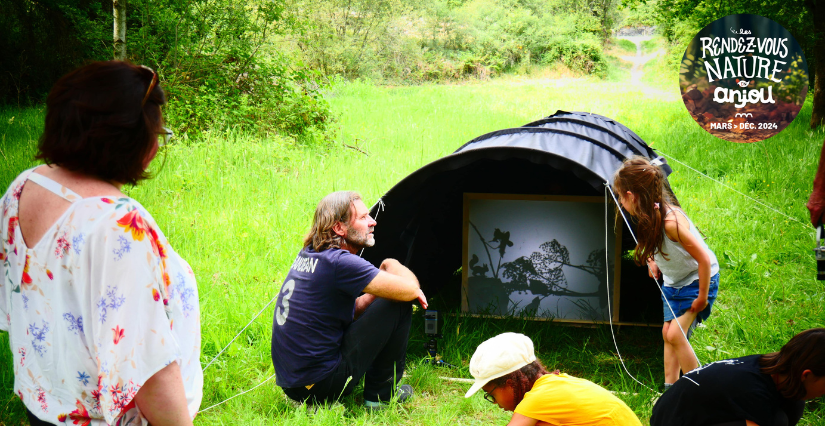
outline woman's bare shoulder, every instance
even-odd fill
[[[105,181],[96,177],[74,172],[52,165],[42,165],[33,171],[48,178],[73,191],[82,198],[103,197],[127,197],[121,191],[117,184]]]

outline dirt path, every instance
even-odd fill
[[[633,36],[619,36],[618,38],[629,40],[635,44],[637,49],[635,56],[621,56],[620,58],[633,64],[630,71],[631,75],[631,84],[638,85],[644,94],[649,97],[670,101],[679,99],[679,95],[678,90],[672,91],[664,91],[653,88],[640,81],[643,74],[642,68],[644,64],[660,55],[664,55],[664,51],[660,49],[654,52],[643,55],[641,46],[643,41],[650,40],[653,36],[637,35]]]
[[[621,59],[634,63],[631,69],[631,81],[634,83],[639,83],[643,73],[642,66],[646,63],[664,52],[660,50],[650,53],[646,55],[642,55],[642,50],[641,43],[652,38],[651,36],[623,36],[618,38],[620,38],[628,40],[634,43],[637,49],[635,56],[622,56]]]

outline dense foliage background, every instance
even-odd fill
[[[817,0],[768,1],[759,4],[694,0],[420,0],[255,0],[240,3],[227,0],[131,0],[127,6],[127,60],[156,69],[171,100],[165,116],[178,130],[191,136],[212,128],[234,127],[295,135],[328,128],[333,118],[321,94],[337,77],[349,80],[361,78],[384,83],[401,84],[489,77],[511,72],[526,73],[534,66],[561,66],[578,73],[607,76],[609,62],[604,51],[618,27],[656,25],[669,44],[669,60],[663,63],[670,73],[674,73],[686,45],[696,31],[714,20],[731,13],[757,13],[775,20],[793,32],[806,53],[814,76],[817,47],[823,37],[814,23]],[[6,34],[0,40],[4,59],[0,64],[0,103],[21,106],[39,103],[59,76],[88,61],[112,59],[112,0],[0,0],[0,26]]]
[[[327,128],[333,117],[320,93],[336,78],[369,80],[399,84],[472,78],[484,79],[507,72],[519,72],[534,64],[561,64],[577,72],[606,76],[607,64],[603,48],[622,17],[615,0],[566,0],[550,3],[533,0],[427,0],[422,3],[405,0],[288,0],[237,2],[225,0],[131,0],[127,6],[127,56],[130,61],[154,68],[171,99],[165,115],[178,131],[192,135],[213,128],[237,127],[296,135]],[[0,38],[0,48],[7,60],[0,62],[0,103],[24,106],[41,103],[54,82],[62,75],[87,61],[112,59],[112,2],[108,0],[0,0],[0,26],[7,35]]]

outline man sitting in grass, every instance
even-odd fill
[[[690,371],[675,382],[673,386],[662,395],[654,406],[651,419],[651,426],[794,426],[801,420],[805,400],[816,398],[825,394],[825,329],[819,328],[805,331],[795,336],[777,352],[763,355],[753,355],[714,362]]]
[[[330,402],[350,393],[361,378],[365,377],[363,396],[366,408],[381,408],[395,395],[401,402],[413,395],[410,385],[396,387],[404,372],[406,348],[411,322],[411,301],[418,300],[424,309],[428,305],[414,273],[394,259],[385,259],[378,269],[357,255],[359,250],[374,245],[373,229],[376,224],[358,193],[349,191],[330,193],[317,206],[312,227],[280,290],[274,315],[271,354],[276,373],[276,382],[290,399],[311,404]]]

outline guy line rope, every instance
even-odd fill
[[[805,226],[803,222],[757,199],[747,195],[726,184],[703,173],[671,156],[666,154],[660,150],[657,150],[661,155],[682,165],[704,177],[721,185],[726,188],[743,196],[793,221]],[[620,353],[613,329],[611,305],[609,287],[609,272],[607,272],[607,280],[608,314],[611,333],[620,362],[627,375],[642,386],[655,393],[659,393],[643,384],[630,373],[626,366]],[[608,262],[607,255],[608,239],[608,222],[607,195],[609,192],[629,229],[630,227],[628,220],[610,188],[609,184],[605,181],[605,242],[606,266]],[[223,354],[228,348],[278,297],[278,293],[258,312],[240,332],[204,367],[203,371],[209,368],[219,356]],[[276,375],[273,373],[261,383],[222,401],[199,411],[201,413],[223,404],[230,400],[256,389],[271,380]],[[380,212],[385,210],[385,205],[381,197],[373,207],[378,206],[375,219],[376,221]],[[676,321],[684,337],[688,340],[684,329],[678,321]],[[689,346],[701,367],[701,362],[689,342]],[[460,379],[441,377],[446,380],[461,381]],[[634,241],[638,242],[631,229]],[[663,290],[657,286],[664,297]],[[675,315],[668,303],[671,313]],[[363,255],[363,248],[359,255]],[[661,164],[657,162],[657,166]]]
[[[611,306],[609,283],[609,268],[606,267],[609,263],[608,254],[608,210],[608,202],[607,193],[611,195],[635,242],[639,244],[627,218],[618,201],[610,188],[609,184],[605,181],[605,253],[606,261],[605,265],[606,277],[606,289],[608,301],[608,314],[611,333],[620,363],[629,377],[644,387],[655,393],[658,393],[635,378],[628,370],[620,353],[613,329]],[[686,333],[669,303],[665,303],[673,316],[680,330],[698,363],[701,367],[701,362],[695,352],[687,337]],[[665,297],[662,289],[658,284],[655,279],[653,279],[663,298]]]
[[[807,225],[798,219],[791,216],[781,211],[776,208],[748,195],[743,193],[719,180],[713,178],[690,166],[669,155],[666,154],[660,150],[658,151],[661,155],[680,164],[702,176],[734,192],[779,214],[793,221],[806,227],[807,229]]]

